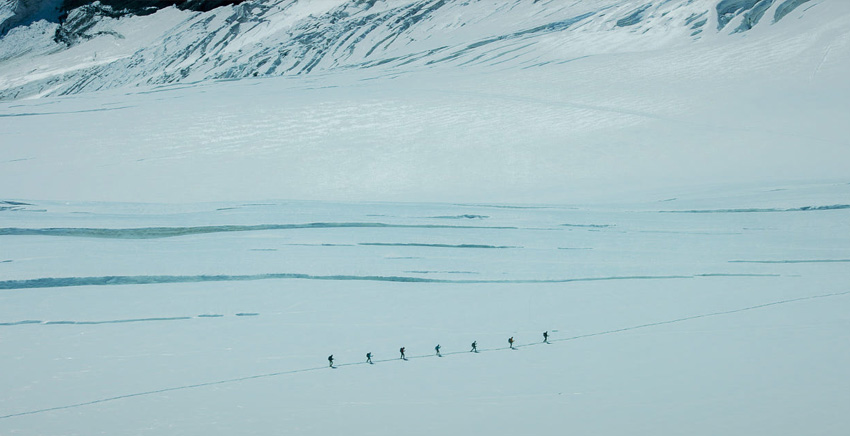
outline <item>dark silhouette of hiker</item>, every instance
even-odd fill
[[[470,352],[474,352],[476,353],[478,352],[477,347],[477,341],[474,341],[471,345],[472,348],[471,348]]]
[[[328,358],[329,363],[329,367],[333,368],[333,362],[334,360],[333,355],[330,355]]]
[[[549,335],[547,330],[543,333],[544,343],[549,343],[548,338]]]
[[[373,364],[372,359],[372,353],[370,352],[369,351],[366,355],[367,360],[366,361],[367,363],[372,364]]]
[[[511,336],[508,340],[510,348],[513,349],[514,349],[514,345],[513,347],[514,342],[514,338],[512,337]]]
[[[438,357],[442,357],[440,351],[441,347],[438,343],[435,348],[436,354]]]
[[[405,347],[401,347],[399,351],[400,351],[400,358],[403,360],[407,360],[405,354]]]

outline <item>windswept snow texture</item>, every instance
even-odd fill
[[[399,427],[416,436],[442,432],[496,435],[567,433],[613,435],[645,429],[660,435],[772,434],[777,435],[824,434],[850,425],[844,409],[850,398],[850,358],[844,345],[850,338],[850,208],[808,208],[799,205],[850,203],[850,185],[845,182],[678,194],[663,201],[600,206],[503,207],[498,205],[291,202],[182,204],[92,203],[3,200],[20,208],[0,211],[5,227],[33,231],[0,233],[4,262],[0,265],[0,365],[5,381],[0,396],[0,433],[26,435],[108,434],[112,435],[305,434],[396,434]],[[100,231],[67,235],[49,229],[143,229],[221,229],[163,234],[156,238],[107,237]],[[786,213],[660,213],[673,210],[735,210],[739,209],[798,210]],[[486,217],[487,226],[444,225],[446,217]],[[380,219],[384,225],[269,225],[265,223],[368,223]],[[329,354],[334,354],[336,371],[326,367]],[[399,360],[397,350],[404,345],[409,359]],[[507,337],[515,337],[517,351],[509,351]],[[364,364],[367,351],[373,353],[373,365]],[[477,342],[480,353],[469,353],[471,342]],[[433,355],[440,343],[443,358]]]

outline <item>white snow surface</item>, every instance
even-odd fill
[[[519,4],[490,18],[458,16],[439,22],[454,29],[415,39],[404,50],[439,37],[455,38],[454,31],[471,33],[454,46],[452,61],[371,67],[314,69],[308,74],[197,82],[188,79],[167,85],[120,87],[98,92],[85,92],[87,82],[96,89],[116,71],[133,75],[136,67],[112,68],[115,58],[168,47],[156,34],[189,37],[174,27],[189,26],[184,12],[169,7],[150,16],[121,18],[122,40],[104,35],[50,55],[28,55],[0,62],[0,77],[10,85],[22,80],[43,83],[31,90],[43,96],[80,85],[77,95],[0,102],[0,184],[7,199],[158,202],[237,201],[270,199],[534,203],[569,203],[619,199],[647,193],[675,196],[678,190],[723,185],[841,180],[847,174],[850,54],[850,2],[814,1],[805,3],[774,24],[766,18],[746,33],[715,32],[712,22],[696,41],[662,19],[661,13],[633,26],[596,30],[614,19],[598,11],[575,29],[505,39],[463,50],[488,36],[596,11],[596,2],[578,2],[572,8]],[[711,2],[667,2],[658,4],[676,24],[693,8],[710,8]],[[77,74],[98,67],[107,68],[76,83]],[[223,20],[220,9],[192,19]],[[152,71],[165,71],[157,59],[153,54]],[[317,63],[330,62],[328,55],[316,57]],[[209,64],[197,61],[191,71]],[[309,9],[286,13],[303,16]]]
[[[850,337],[850,183],[721,192],[643,204],[571,207],[508,207],[496,205],[288,202],[171,205],[40,201],[5,205],[0,232],[0,355],[4,387],[0,394],[0,433],[20,435],[396,434],[571,434],[838,435],[850,424],[844,410],[850,399]],[[333,354],[338,369],[327,369],[327,356]],[[517,340],[517,351],[506,349],[509,336]],[[542,344],[542,331],[550,331],[551,344]],[[469,353],[471,341],[477,341],[481,353]],[[375,365],[365,364],[365,353],[373,352]],[[405,347],[408,361],[399,360],[398,348]],[[441,344],[443,357],[434,356],[435,345]]]
[[[0,435],[482,434],[677,435],[842,435],[850,428],[850,286],[850,127],[850,1],[810,0],[774,22],[785,2],[775,1],[753,29],[736,32],[748,18],[741,12],[720,29],[716,1],[408,2],[371,2],[249,2],[200,14],[167,8],[151,15],[100,20],[92,31],[105,33],[63,48],[50,39],[58,24],[43,20],[10,30],[0,43],[0,243]],[[293,50],[273,73],[257,64],[283,47]],[[439,5],[427,20],[393,21],[418,7]],[[329,48],[302,38],[312,26],[339,45]],[[365,15],[378,27],[352,25]],[[308,72],[296,60],[316,61]],[[332,353],[338,369],[326,367]]]

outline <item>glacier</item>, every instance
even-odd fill
[[[848,424],[842,408],[848,399],[847,354],[850,222],[847,209],[819,207],[850,199],[850,183],[834,183],[700,193],[645,203],[506,207],[502,205],[290,201],[159,204],[34,201],[0,213],[0,353],[6,388],[0,395],[0,431],[26,435],[109,434],[254,434],[267,432],[389,434],[403,428],[410,433],[508,434],[568,430],[580,433],[611,434],[651,431],[657,434],[829,433]],[[317,219],[324,223],[373,223],[369,225],[307,225]],[[326,368],[328,354],[334,354],[337,370]],[[474,223],[443,218],[474,215]],[[400,346],[407,348],[408,362],[397,359]],[[515,337],[517,351],[508,349],[507,337]],[[480,353],[469,353],[470,342],[477,341]],[[374,355],[374,366],[364,363],[367,351]],[[432,352],[439,342],[443,358]]]
[[[850,276],[850,128],[850,3],[842,0],[284,0],[272,1],[0,0],[0,435],[65,435],[450,434],[834,435],[848,429]]]

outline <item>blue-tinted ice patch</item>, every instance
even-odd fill
[[[0,326],[35,325],[43,325],[47,326],[60,325],[91,325],[116,324],[146,322],[159,322],[166,321],[187,320],[193,318],[186,316],[184,317],[170,317],[148,318],[126,319],[99,321],[79,321],[63,320],[51,321],[31,320],[12,322],[8,322],[0,323]]]
[[[27,210],[25,206],[32,206],[32,204],[6,200],[8,201],[0,201],[0,211],[16,211]]]
[[[698,31],[696,32],[700,32],[702,31],[701,27],[705,25],[707,23],[707,19],[703,19],[694,23],[691,29]]]
[[[850,205],[842,204],[835,204],[837,205],[814,206],[806,206],[794,208],[751,208],[729,209],[717,209],[695,210],[667,211],[659,211],[662,213],[764,213],[787,212],[820,211],[824,211],[850,209]]]
[[[488,208],[507,209],[535,210],[538,209],[548,209],[555,208],[552,206],[528,206],[510,205],[488,204],[473,204],[465,203],[467,204],[460,203],[462,204],[452,204],[455,206]]]
[[[97,112],[113,111],[131,108],[134,106],[120,106],[122,107],[106,108],[72,111],[51,112],[33,113],[27,113],[5,114],[0,114],[0,118],[24,117],[37,116],[53,115],[74,114]]]
[[[4,322],[0,323],[0,326],[12,326],[23,325],[38,324],[42,324],[43,322],[44,321],[36,320],[22,320],[24,321],[10,322]]]
[[[90,325],[113,324],[133,323],[142,322],[156,322],[169,321],[188,320],[193,318],[189,316],[183,316],[179,317],[170,317],[148,318],[128,319],[101,321],[46,321],[44,325]]]
[[[489,218],[489,216],[473,214],[461,214],[463,215],[445,216],[434,216],[428,218],[441,219],[484,219]]]
[[[810,0],[787,0],[782,3],[776,8],[774,16],[774,23],[780,21],[784,17],[795,9],[799,6],[809,1]]]
[[[644,12],[651,6],[648,4],[643,6],[642,6],[634,11],[629,15],[617,21],[616,26],[619,27],[625,27],[634,25],[638,23],[642,20]]]
[[[752,29],[760,20],[769,7],[773,4],[774,0],[763,0],[758,3],[750,10],[744,13],[742,22],[739,26],[733,33],[737,33],[746,31]]]
[[[352,228],[409,228],[432,229],[469,229],[473,228],[490,229],[516,229],[516,227],[507,227],[429,224],[395,224],[360,222],[343,223],[325,222],[318,223],[292,224],[236,225],[185,227],[157,227],[135,228],[0,228],[0,236],[46,236],[79,237],[122,239],[152,239],[225,232],[267,231],[272,230],[317,229]]]
[[[704,12],[698,14],[696,13],[691,14],[685,21],[685,26],[690,25],[706,15],[708,11],[704,11]],[[700,27],[704,24],[706,20],[704,20],[706,19],[702,20],[702,24],[697,25],[696,23],[692,28]]]
[[[66,287],[136,285],[211,282],[234,281],[279,280],[361,281],[409,283],[460,284],[537,284],[628,280],[647,280],[692,279],[698,277],[713,277],[717,276],[732,277],[773,277],[778,275],[772,274],[743,274],[711,273],[684,275],[609,276],[554,279],[469,279],[455,280],[404,276],[348,275],[330,275],[322,276],[294,273],[272,273],[270,274],[240,275],[155,276],[112,276],[44,278],[0,281],[0,290],[13,290]]]
[[[755,5],[764,0],[722,0],[717,4],[716,8],[718,20],[718,31],[723,29],[738,13],[752,9]]]
[[[357,245],[368,246],[387,246],[410,247],[420,247],[441,248],[486,249],[510,249],[523,248],[516,246],[501,246],[478,244],[442,244],[420,243],[360,243]]]
[[[740,235],[744,233],[740,232],[725,232],[691,231],[662,230],[638,230],[637,233],[660,234],[677,234],[700,235]]]
[[[356,246],[353,244],[348,244],[326,243],[292,243],[283,245],[290,246],[299,246],[320,247],[349,247]]]
[[[801,260],[732,260],[728,263],[746,263],[769,264],[790,264],[813,263],[850,263],[850,259],[805,259]]]
[[[40,325],[46,326],[69,325],[95,325],[118,324],[135,323],[179,321],[190,320],[194,318],[222,318],[226,315],[218,314],[200,314],[195,317],[189,316],[161,317],[122,319],[94,321],[62,320],[52,320],[48,321],[36,320],[29,320],[10,322],[0,322],[0,326]],[[235,316],[256,316],[260,313],[236,313]]]
[[[411,271],[404,271],[405,273],[418,274],[461,274],[476,275],[481,273],[470,271],[440,271],[418,270]]]
[[[780,274],[772,274],[750,273],[707,273],[705,274],[696,274],[695,277],[780,277]]]

